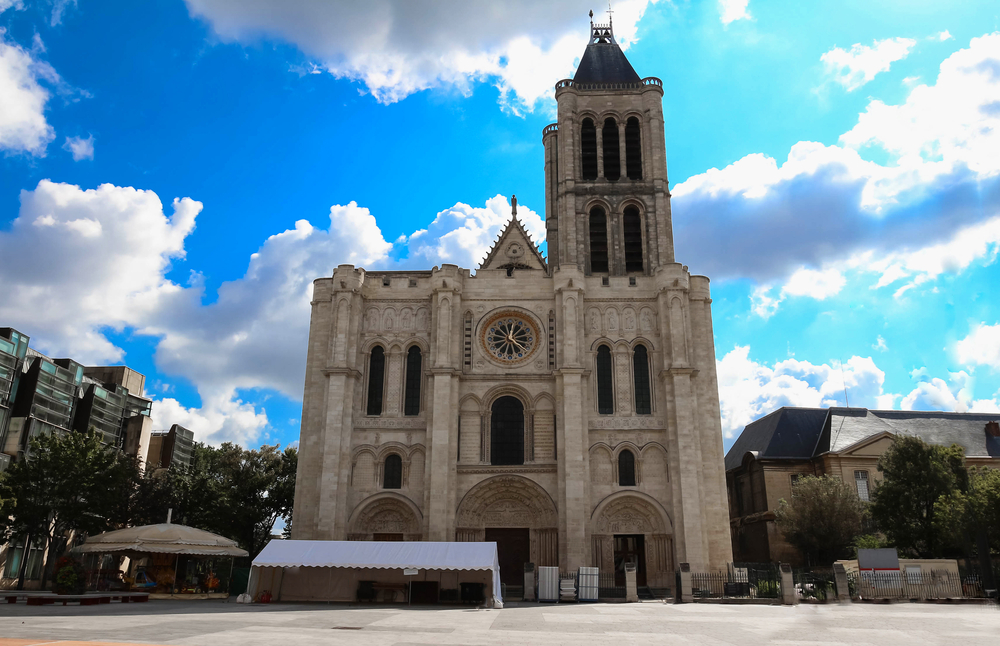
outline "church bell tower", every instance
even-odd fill
[[[547,235],[550,273],[575,267],[586,275],[623,276],[652,275],[658,266],[674,262],[662,105],[662,81],[654,77],[640,78],[616,42],[609,15],[608,24],[591,24],[591,37],[573,79],[560,80],[554,92],[558,106],[558,122],[544,129]]]

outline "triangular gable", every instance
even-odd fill
[[[839,455],[847,454],[859,456],[880,456],[891,444],[896,436],[892,433],[888,431],[883,431],[859,441],[838,451]]]
[[[516,216],[513,215],[480,265],[479,270],[504,269],[530,269],[547,270],[546,261]]]

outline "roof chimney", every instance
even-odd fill
[[[986,423],[985,428],[987,435],[1000,438],[1000,424],[996,421],[990,421]]]

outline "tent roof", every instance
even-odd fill
[[[78,553],[91,553],[127,551],[222,556],[248,556],[248,552],[240,548],[235,541],[206,531],[183,525],[167,523],[129,528],[107,532],[87,538],[86,542],[72,550]]]
[[[254,560],[252,565],[260,567],[331,567],[391,569],[414,568],[432,570],[490,570],[499,569],[496,542],[392,542],[356,541],[272,540]]]

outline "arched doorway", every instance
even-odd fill
[[[538,484],[524,477],[515,475],[502,475],[489,478],[472,487],[459,504],[456,515],[456,541],[477,541],[492,540],[497,542],[501,571],[501,580],[510,588],[523,586],[523,563],[532,562],[539,566],[558,566],[558,517],[552,497]]]
[[[421,541],[421,513],[414,503],[402,495],[393,493],[382,493],[370,497],[360,503],[351,515],[348,525],[349,529],[348,540],[407,541]]]
[[[591,519],[592,547],[592,563],[604,572],[615,571],[617,580],[620,574],[624,585],[624,564],[631,561],[637,565],[637,584],[653,587],[673,587],[674,556],[672,523],[665,510],[655,499],[638,492],[621,492],[607,497],[596,506]]]

